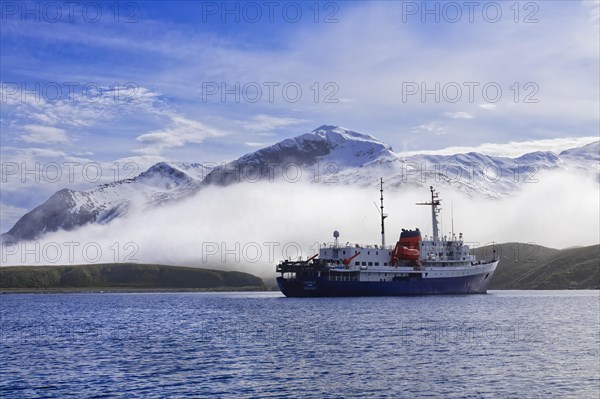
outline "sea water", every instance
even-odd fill
[[[367,298],[286,298],[274,292],[226,293],[126,293],[14,294],[0,295],[0,398],[130,397],[134,398],[257,397],[363,398],[368,397],[513,398],[599,398],[600,387],[599,291],[493,291],[485,295]]]

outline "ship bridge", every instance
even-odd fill
[[[420,250],[421,260],[425,262],[458,262],[462,263],[467,262],[474,262],[476,258],[475,256],[470,254],[470,249],[468,245],[464,245],[462,240],[444,241],[424,240],[420,242]]]

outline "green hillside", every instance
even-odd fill
[[[0,289],[61,289],[84,288],[135,288],[216,289],[264,289],[263,281],[256,276],[246,273],[231,271],[224,271],[196,268],[147,264],[120,263],[114,264],[79,265],[71,266],[34,266],[0,267]]]
[[[497,270],[490,283],[489,289],[600,289],[600,245],[559,250],[545,247],[534,244],[510,243],[493,245],[500,260]],[[477,248],[472,251],[479,259],[490,258],[493,252],[492,246]]]
[[[185,289],[220,290],[261,290],[266,289],[264,282],[258,277],[247,273],[185,267],[145,264],[122,263],[116,264],[81,265],[71,266],[34,266],[0,267],[0,290],[73,289]],[[480,259],[488,259],[492,257],[494,248],[500,262],[488,289],[600,289],[600,245],[559,250],[531,244],[517,243],[504,243],[476,248],[472,252]],[[274,280],[269,282],[270,289],[276,287]]]

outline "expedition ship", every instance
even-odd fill
[[[417,204],[431,206],[433,236],[423,238],[419,229],[413,230],[402,229],[399,239],[394,247],[385,245],[385,220],[387,216],[383,211],[383,179],[381,179],[380,197],[381,233],[381,245],[339,245],[339,231],[333,231],[334,243],[320,247],[318,254],[306,260],[293,261],[285,260],[276,266],[278,285],[283,294],[289,297],[348,296],[392,296],[446,294],[485,294],[489,283],[498,263],[494,249],[492,259],[478,261],[475,256],[470,254],[469,246],[464,244],[462,233],[457,238],[452,231],[450,238],[439,235],[438,215],[441,210],[441,200],[438,193],[430,186],[431,201]]]

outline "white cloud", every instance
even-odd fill
[[[414,133],[432,133],[438,135],[442,135],[446,133],[447,127],[438,121],[433,121],[426,124],[422,124],[414,127],[410,130]]]
[[[445,112],[444,115],[450,118],[455,119],[473,119],[475,118],[471,113],[463,111],[459,111],[457,112]]]
[[[274,130],[280,128],[289,126],[301,123],[306,122],[306,120],[288,117],[280,117],[263,114],[258,114],[246,121],[238,121],[238,123],[246,129],[254,132],[261,133],[269,133]]]
[[[139,136],[135,139],[146,146],[134,151],[145,154],[158,154],[165,149],[172,148],[181,147],[188,143],[202,143],[207,137],[216,137],[225,135],[225,133],[217,129],[198,121],[192,120],[176,114],[169,115],[170,125],[166,128],[149,132]]]
[[[48,144],[65,143],[69,141],[65,130],[58,128],[46,126],[29,124],[24,126],[23,125],[23,129],[30,133],[25,135],[21,135],[21,140],[30,143],[44,143]]]
[[[495,110],[497,108],[496,104],[488,103],[484,104],[480,104],[477,106],[485,110]]]

